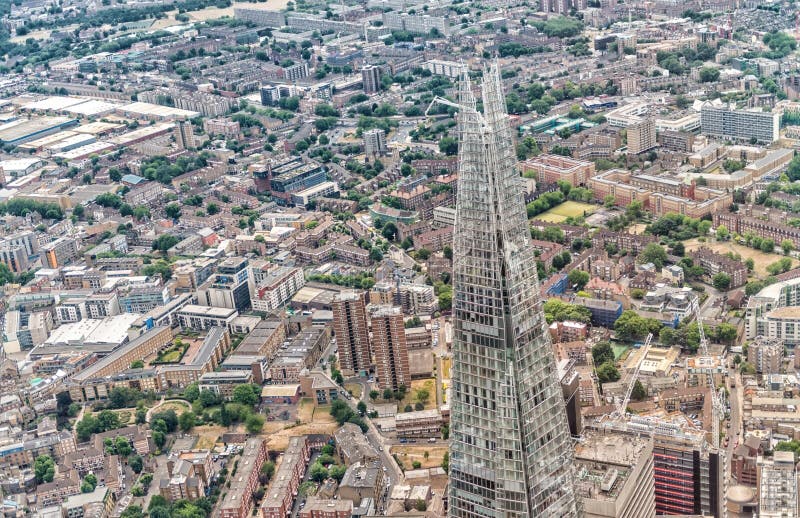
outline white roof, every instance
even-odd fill
[[[69,97],[57,96],[53,96],[27,104],[22,107],[28,110],[39,110],[43,111],[54,110],[62,110],[70,106],[82,103],[86,99],[78,99]]]

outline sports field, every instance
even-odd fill
[[[597,209],[596,205],[573,201],[566,201],[533,218],[543,221],[553,223],[559,223],[564,221],[569,217],[577,217],[591,214]]]

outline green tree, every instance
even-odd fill
[[[640,316],[635,311],[629,310],[625,310],[621,315],[614,323],[614,328],[618,338],[625,340],[632,340],[645,337],[650,330],[646,319]]]
[[[788,239],[785,239],[781,241],[781,245],[780,245],[785,255],[789,255],[794,248],[794,242]]]
[[[140,369],[144,367],[144,363],[143,360],[136,360],[132,362],[130,368],[133,369]]]
[[[605,383],[618,381],[620,378],[620,374],[613,362],[606,362],[597,368],[597,374],[598,378],[601,383]]]
[[[652,263],[659,269],[663,267],[667,259],[667,254],[663,247],[656,243],[650,243],[642,250],[637,259],[639,263]]]
[[[252,407],[259,402],[260,395],[260,391],[258,386],[250,384],[242,384],[235,387],[232,396],[232,401],[244,405]]]
[[[123,457],[127,457],[132,452],[132,448],[130,442],[128,438],[124,436],[118,436],[115,441],[114,447],[117,454]]]
[[[723,272],[719,272],[713,276],[712,281],[712,285],[717,289],[722,291],[726,290],[730,287],[731,281],[731,276]]]
[[[175,202],[170,204],[166,205],[164,209],[167,216],[173,219],[179,219],[181,215],[181,206]]]
[[[133,455],[129,457],[128,462],[129,465],[134,472],[135,473],[141,473],[143,466],[143,461],[142,457],[138,455]]]
[[[311,479],[317,482],[321,482],[328,478],[328,471],[320,462],[316,462],[310,467],[309,475]]]
[[[263,416],[256,414],[252,414],[245,420],[245,426],[248,432],[252,434],[256,434],[260,432],[263,428],[264,420]]]
[[[39,455],[34,462],[34,472],[36,480],[39,484],[53,481],[55,473],[55,464],[53,460],[50,456],[45,454],[46,455]]]
[[[183,432],[187,432],[191,430],[195,426],[196,422],[196,417],[194,413],[190,411],[186,411],[179,416],[179,424],[180,428]]]
[[[595,365],[601,365],[607,362],[614,362],[615,357],[611,343],[603,341],[605,342],[600,342],[593,346],[591,350],[593,361]]]
[[[726,226],[724,225],[719,225],[716,230],[716,235],[717,239],[722,240],[726,240],[730,237],[730,233]]]
[[[568,282],[576,291],[580,291],[585,287],[589,280],[590,276],[587,272],[577,269],[573,269],[568,275]]]
[[[641,382],[637,379],[635,382],[631,395],[631,399],[635,401],[640,401],[644,400],[647,396],[647,392],[645,388]]]
[[[442,138],[439,143],[439,148],[440,152],[450,156],[456,155],[458,151],[458,143],[456,139],[452,137],[447,136]]]

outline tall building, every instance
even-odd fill
[[[645,118],[640,121],[627,127],[627,140],[628,152],[631,154],[639,154],[654,148],[658,145],[656,134],[655,121],[651,118]]]
[[[387,149],[386,143],[386,139],[384,130],[377,128],[364,131],[363,135],[365,150],[365,154],[369,157],[379,156],[385,154]]]
[[[182,150],[195,148],[196,144],[194,134],[193,125],[189,122],[185,120],[176,120],[175,124],[174,135],[177,146]]]
[[[628,518],[651,517],[655,516],[655,507],[653,477],[653,443],[651,438],[644,435],[610,430],[595,430],[591,429],[586,431],[576,450],[575,460],[576,476],[576,491],[582,499],[584,518]]]
[[[723,471],[724,457],[707,443],[704,432],[691,433],[685,432],[654,433],[653,459],[656,511],[658,515],[696,515],[722,517],[724,512],[724,475]]]
[[[771,112],[731,109],[727,107],[716,107],[707,102],[701,109],[701,132],[706,135],[724,139],[743,141],[753,141],[764,143],[771,143],[779,139],[780,115],[778,110]]]
[[[459,98],[459,178],[456,225],[454,235],[454,323],[451,410],[451,433],[449,515],[454,518],[503,517],[567,518],[580,516],[573,483],[572,450],[566,414],[554,356],[542,308],[534,256],[523,197],[523,183],[515,166],[516,158],[497,64],[485,71],[482,88],[484,113],[478,111],[467,75],[461,79]]]
[[[371,315],[372,333],[372,350],[375,356],[376,372],[376,380],[381,389],[390,388],[396,391],[401,385],[410,388],[411,381],[409,367],[409,362],[403,315],[399,307],[383,306]]]
[[[333,303],[333,324],[336,337],[341,370],[347,374],[356,373],[369,370],[370,366],[369,330],[368,328],[366,307],[363,295],[352,292],[343,292],[336,297]]]
[[[381,90],[380,72],[381,70],[379,66],[373,65],[364,65],[361,70],[363,87],[365,93],[368,94],[376,93]]]
[[[796,467],[793,452],[775,451],[772,459],[762,457],[758,457],[759,518],[798,518],[798,488]]]

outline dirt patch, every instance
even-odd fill
[[[686,252],[692,251],[705,246],[716,252],[724,254],[730,252],[740,255],[743,261],[749,258],[753,259],[755,265],[754,270],[755,277],[760,279],[768,276],[766,267],[784,257],[783,255],[772,253],[765,253],[746,246],[729,241],[720,242],[709,240],[703,244],[696,238],[684,242]],[[792,259],[792,268],[796,267],[799,263],[796,259]]]
[[[156,408],[155,412],[161,412],[165,411],[172,410],[179,416],[183,413],[191,409],[187,403],[180,401],[166,401],[166,402],[157,408]]]
[[[424,402],[424,409],[432,409],[437,408],[435,384],[435,379],[429,378],[430,379],[413,380],[411,384],[411,388],[406,394],[403,400],[398,403],[398,408],[402,412],[408,404],[414,407],[417,402]],[[421,391],[427,391],[428,395],[427,401],[420,401],[419,395]]]
[[[297,415],[301,424],[297,425],[276,421],[267,421],[262,434],[267,436],[269,449],[273,450],[282,451],[286,449],[290,437],[309,434],[326,433],[332,434],[339,426],[330,414],[330,405],[315,406],[310,398],[303,398],[299,405]]]
[[[205,425],[196,427],[191,432],[198,437],[195,447],[197,449],[205,449],[209,450],[213,449],[215,445],[221,438],[224,433],[229,430],[225,427],[214,425]]]
[[[356,399],[361,399],[362,393],[362,388],[361,384],[357,383],[345,383],[344,388]]]
[[[403,445],[401,446],[392,446],[390,452],[397,455],[395,456],[402,462],[404,470],[413,469],[413,462],[417,461],[421,463],[421,468],[428,468],[441,466],[444,454],[449,450],[444,446],[427,446],[423,445],[417,446],[409,446]],[[426,451],[428,455],[426,459],[425,455]]]

